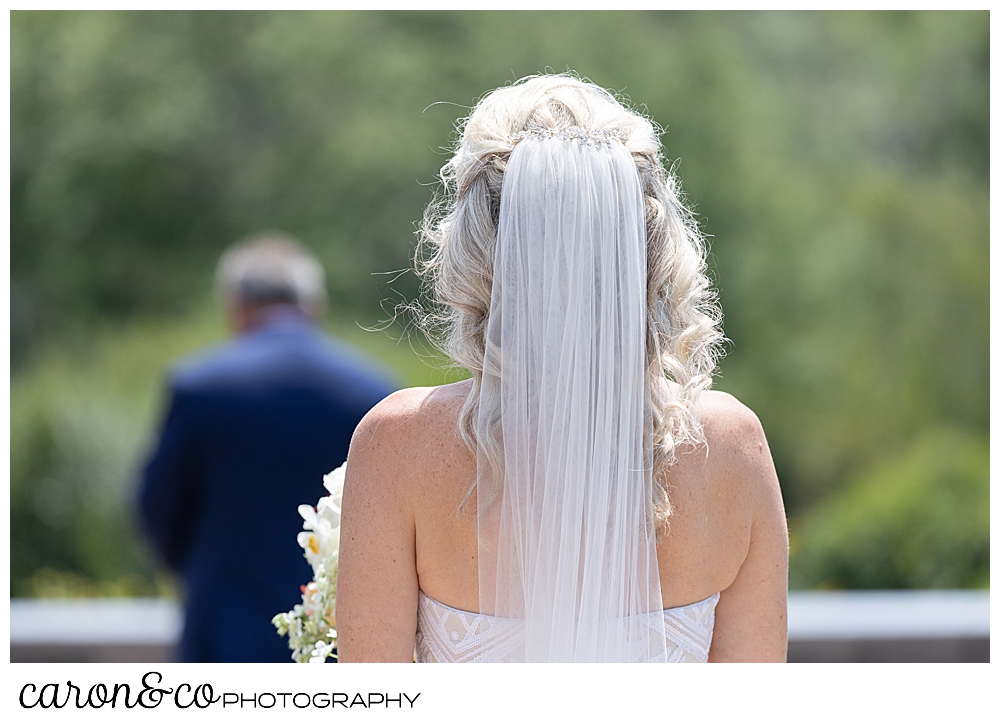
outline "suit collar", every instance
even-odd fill
[[[273,304],[260,309],[255,313],[253,325],[242,334],[242,336],[254,335],[284,327],[289,327],[306,329],[313,327],[313,321],[299,306],[292,304]]]

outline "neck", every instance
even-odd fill
[[[310,317],[300,306],[293,304],[272,304],[262,307],[241,307],[234,312],[233,325],[237,333],[248,333],[263,327],[282,322],[292,322],[307,323],[311,321]]]

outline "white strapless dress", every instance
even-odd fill
[[[420,591],[419,595],[415,658],[417,662],[455,663],[460,662],[518,662],[523,659],[523,627],[520,620],[472,613],[447,606]],[[666,649],[648,656],[655,662],[707,662],[714,627],[715,609],[720,597],[717,593],[702,601],[645,615],[649,625],[661,628],[665,635]]]

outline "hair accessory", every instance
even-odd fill
[[[644,196],[636,164],[617,131],[574,128],[526,130],[511,139],[568,140],[533,144],[510,154],[504,173],[497,219],[489,312],[485,326],[479,405],[473,426],[477,449],[479,614],[523,621],[524,646],[516,656],[526,662],[602,662],[665,661],[667,648],[656,549],[652,468],[652,413],[646,373],[647,255]]]
[[[525,130],[509,136],[511,143],[515,145],[521,141],[528,139],[541,140],[556,139],[565,141],[574,140],[590,146],[599,145],[608,145],[613,139],[623,143],[627,140],[621,132],[613,129],[585,130],[577,126],[571,126],[567,128],[546,128]]]

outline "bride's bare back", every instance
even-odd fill
[[[476,460],[458,435],[457,417],[470,385],[469,381],[439,387],[405,389],[385,399],[364,418],[352,441],[345,484],[337,608],[339,652],[341,661],[410,661],[413,654],[419,590],[451,607],[477,612],[479,602],[474,501],[459,514],[459,505],[476,476]],[[708,445],[680,450],[665,479],[673,509],[668,531],[657,550],[664,608],[684,606],[720,592],[709,661],[781,661],[786,652],[787,534],[779,486],[763,431],[755,415],[733,397],[719,392],[705,392],[698,407]]]

